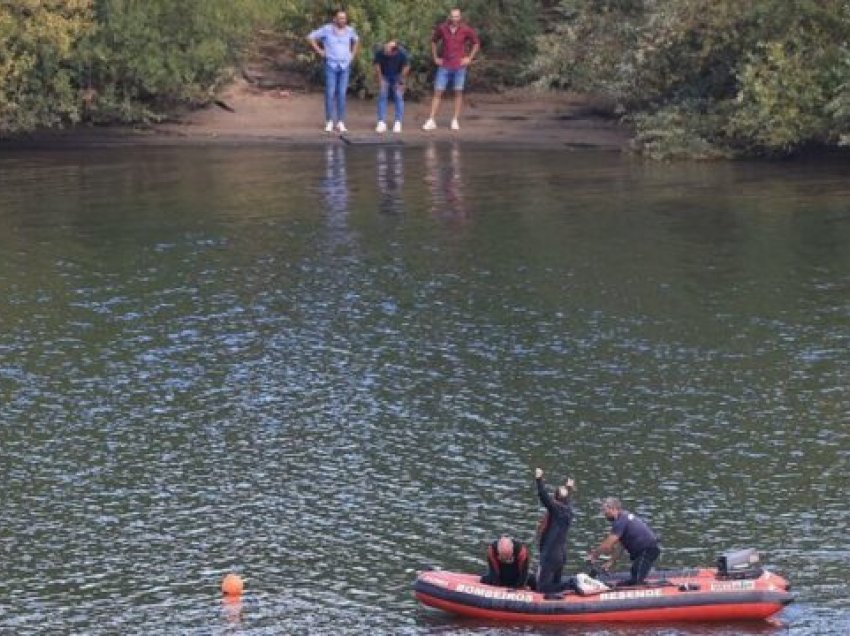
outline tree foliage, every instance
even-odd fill
[[[659,155],[788,154],[807,144],[846,142],[850,117],[850,70],[847,43],[850,39],[850,4],[841,0],[647,0],[565,0],[560,3],[561,17],[551,32],[541,37],[534,67],[542,83],[584,91],[600,91],[616,97],[637,124],[640,148]]]
[[[238,63],[257,27],[272,27],[299,43],[304,67],[317,69],[303,37],[341,5],[335,1],[297,0],[0,0],[0,135],[74,123],[83,119],[95,122],[127,122],[157,120],[176,106],[207,103],[220,83]],[[372,88],[371,59],[374,47],[391,37],[403,42],[413,55],[412,87],[424,86],[432,69],[429,40],[435,22],[445,18],[452,3],[442,0],[365,0],[346,6],[352,24],[358,29],[363,45],[353,73],[353,87],[367,93]],[[540,2],[533,0],[470,0],[463,9],[481,33],[485,48],[473,77],[480,86],[521,82],[525,66],[534,52]]]
[[[2,0],[0,4],[0,126],[0,132],[26,130],[41,126],[55,125],[63,121],[78,121],[81,113],[81,102],[77,97],[74,69],[80,43],[95,30],[90,0]]]
[[[96,91],[97,100],[92,114],[95,119],[130,121],[151,118],[177,104],[196,104],[208,101],[224,70],[236,61],[256,25],[272,20],[275,13],[274,4],[268,0],[95,0],[98,30],[81,49],[81,82]]]
[[[787,155],[808,144],[850,145],[850,1],[836,0],[469,0],[461,5],[469,22],[478,29],[484,46],[471,76],[474,87],[485,88],[536,81],[542,85],[611,96],[637,129],[637,147],[655,156],[723,156],[741,154]],[[303,39],[309,31],[327,20],[339,5],[336,0],[0,0],[0,135],[79,122],[143,121],[159,118],[178,105],[205,104],[239,62],[258,27],[273,28],[294,41],[304,68],[321,69]],[[362,0],[344,5],[363,43],[351,78],[355,92],[373,91],[371,62],[374,47],[392,37],[403,43],[413,55],[412,89],[427,89],[431,75],[430,34],[455,3],[444,0]]]
[[[74,123],[83,118],[95,121],[136,121],[156,118],[175,105],[206,101],[226,70],[238,57],[253,29],[259,24],[272,23],[288,3],[271,0],[0,0],[0,130],[0,135]]]

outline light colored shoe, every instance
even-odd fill
[[[438,127],[434,119],[429,119],[423,124],[422,129],[427,131],[434,130]]]
[[[378,133],[384,133],[387,131],[387,127],[385,122],[383,121],[378,121],[375,131]]]
[[[395,122],[392,129],[393,133],[401,133],[402,131],[402,125],[401,121],[395,121]]]
[[[460,130],[460,128],[459,123],[457,119],[453,119],[451,120],[451,124],[450,126],[451,130],[456,131]]]
[[[337,125],[337,129],[339,133],[344,133],[348,132],[348,130],[345,125],[344,122],[340,121]]]
[[[328,133],[333,132],[333,129],[334,125],[332,121],[327,121],[324,130]]]

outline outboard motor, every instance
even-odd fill
[[[764,572],[759,564],[760,558],[757,549],[748,548],[738,550],[730,551],[725,552],[718,556],[717,561],[718,578],[737,579],[745,579],[758,578]]]

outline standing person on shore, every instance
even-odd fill
[[[611,523],[610,533],[597,547],[589,552],[588,558],[593,564],[601,554],[612,554],[612,560],[602,568],[607,570],[612,568],[623,548],[629,553],[631,564],[630,577],[619,585],[631,586],[643,584],[651,569],[660,556],[661,552],[657,536],[645,521],[623,508],[619,498],[609,497],[603,501],[601,510],[603,514]]]
[[[546,515],[539,532],[539,570],[536,583],[537,591],[547,594],[562,592],[567,583],[561,580],[563,568],[567,559],[567,535],[573,519],[573,512],[570,500],[570,493],[575,487],[574,481],[570,478],[564,486],[557,487],[554,498],[546,489],[542,469],[538,468],[534,471],[539,500],[546,509]]]
[[[345,125],[346,105],[346,96],[352,59],[356,56],[359,45],[359,39],[354,29],[348,25],[346,12],[340,9],[335,12],[333,20],[310,33],[307,38],[314,51],[325,60],[325,132],[333,132],[335,119],[339,133],[348,132]]]
[[[384,44],[375,54],[373,62],[379,86],[377,121],[376,132],[383,133],[387,131],[386,118],[388,96],[392,96],[394,107],[394,123],[392,129],[394,133],[401,133],[404,110],[404,87],[406,79],[410,71],[410,61],[408,53],[395,40],[391,39]]]
[[[454,111],[450,126],[452,130],[460,130],[459,119],[461,111],[467,69],[480,49],[480,41],[474,29],[464,22],[459,8],[452,8],[449,14],[448,20],[437,26],[433,33],[431,45],[432,56],[437,68],[434,86],[434,93],[429,118],[422,127],[426,131],[437,129],[435,118],[439,109],[443,93],[450,83],[454,91]]]

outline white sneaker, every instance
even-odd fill
[[[348,130],[345,125],[344,122],[340,121],[337,125],[337,129],[339,133],[344,133],[348,132]]]
[[[384,133],[387,131],[387,127],[385,122],[383,121],[378,121],[375,131],[378,133]]]
[[[393,133],[401,133],[402,131],[402,125],[401,121],[395,121],[395,122],[392,129]]]
[[[324,130],[328,133],[332,132],[334,126],[332,121],[327,121]]]
[[[438,127],[434,119],[429,118],[424,124],[423,123],[422,129],[427,131],[434,130]]]
[[[460,128],[459,123],[457,119],[453,119],[451,120],[451,124],[450,126],[451,130],[457,131],[461,129]]]

